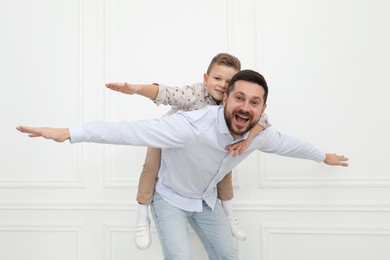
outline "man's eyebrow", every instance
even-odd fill
[[[251,99],[257,99],[261,101],[262,99],[262,98],[258,96],[253,96],[255,97],[251,97]],[[244,93],[241,91],[237,91],[235,94],[235,95],[240,94],[246,96],[245,93]]]

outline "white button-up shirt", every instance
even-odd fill
[[[286,156],[313,160],[321,163],[325,158],[325,154],[310,144],[280,133],[269,127],[256,136],[243,154],[235,158],[231,154],[227,155],[225,147],[246,138],[246,134],[234,140],[226,125],[223,106],[210,106],[202,109],[190,112],[184,112],[180,111],[172,115],[152,120],[145,120],[130,122],[111,123],[99,121],[88,123],[78,127],[70,128],[71,143],[87,142],[156,147],[162,147],[161,165],[158,175],[156,190],[164,199],[174,206],[187,211],[196,212],[201,212],[203,199],[211,208],[214,208],[217,198],[216,184],[231,170],[255,150]]]

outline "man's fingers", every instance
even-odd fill
[[[29,137],[33,138],[35,137],[39,137],[43,136],[44,133],[43,128],[39,127],[34,127],[20,126],[16,129],[23,133],[27,133]]]
[[[343,156],[339,156],[339,158],[340,164],[338,165],[344,166],[348,166],[348,163],[346,163],[349,159],[347,157]]]
[[[35,133],[35,134],[37,133],[37,129],[35,128],[24,126],[19,126],[18,125],[17,130],[24,133]]]
[[[46,139],[50,139],[59,142],[64,142],[64,141],[69,139],[70,137],[69,129],[67,128],[59,128],[39,127],[32,127],[20,126],[16,128],[18,129],[17,130],[24,133],[27,133],[29,137],[33,138],[36,137],[42,137]]]
[[[348,163],[347,163],[343,161],[339,161],[335,164],[337,165],[344,166],[344,167],[348,166]]]
[[[349,165],[347,164],[349,163],[345,162],[349,160],[347,159],[341,158],[343,159],[338,160],[333,163],[335,165],[343,166],[345,167]]]

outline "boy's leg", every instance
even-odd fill
[[[149,248],[151,243],[150,226],[150,222],[148,214],[149,210],[148,208],[152,200],[156,182],[158,170],[159,170],[161,158],[161,148],[148,148],[146,157],[145,162],[143,166],[143,170],[140,176],[137,196],[137,200],[139,204],[138,216],[137,220],[136,233],[135,241],[138,248],[143,250]]]
[[[218,198],[221,200],[225,200],[228,201],[232,199],[233,199],[233,191],[232,176],[232,172],[230,171],[217,185]]]
[[[192,227],[199,237],[203,244],[208,254],[210,260],[222,259],[229,260],[233,260],[238,259],[238,254],[236,246],[235,241],[230,231],[230,228],[228,220],[220,204],[217,202],[213,211],[205,202],[203,205],[203,212],[195,212],[189,220]]]
[[[147,153],[143,167],[143,170],[140,176],[138,188],[137,196],[136,200],[141,204],[146,205],[150,205],[153,198],[153,195],[155,188],[157,177],[158,172],[160,167],[161,157],[161,148],[155,148],[147,147]]]
[[[232,203],[233,193],[232,176],[232,172],[229,172],[217,185],[218,197],[221,201],[222,206],[229,220],[231,229],[233,236],[240,240],[244,241],[246,239],[246,235],[245,233],[241,228],[239,224],[238,220],[236,216],[234,216]]]
[[[164,259],[175,260],[173,259],[187,260],[191,260],[191,248],[188,230],[188,219],[192,213],[185,211],[173,206],[167,202],[157,193],[155,193],[151,207],[152,214],[156,227],[158,233],[164,256]]]

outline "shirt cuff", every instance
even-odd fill
[[[327,154],[323,153],[321,155],[320,154],[316,160],[318,162],[324,162],[325,158],[326,160],[326,155]]]
[[[85,138],[84,137],[84,131],[82,127],[81,126],[77,126],[75,127],[71,127],[69,128],[70,136],[70,143],[78,143],[83,142]]]
[[[153,85],[158,85],[159,87],[157,95],[155,100],[151,100],[157,105],[164,104],[163,102],[165,101],[166,97],[166,86],[162,84],[158,83],[153,83]]]

